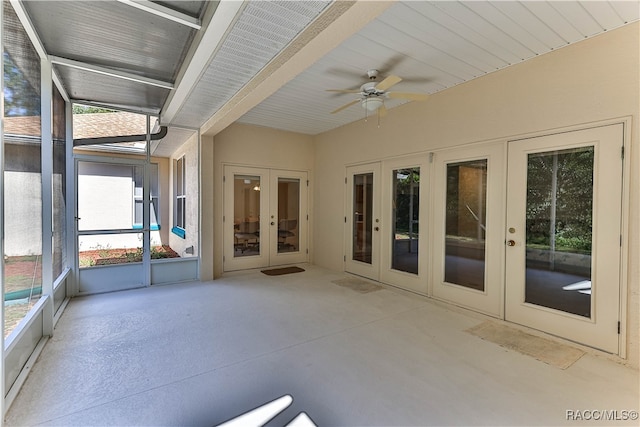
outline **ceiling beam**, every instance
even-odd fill
[[[154,3],[148,0],[116,0],[122,3],[155,15],[192,28],[199,30],[201,29],[201,23],[199,19],[177,11],[162,5]]]
[[[156,116],[159,114],[159,110],[156,108],[149,108],[137,106],[120,104],[98,102],[89,100],[72,98],[70,101],[73,104],[78,104],[86,106],[92,106],[100,108],[110,109],[115,110],[129,112],[139,114],[146,114]]]
[[[245,1],[221,1],[217,5],[210,3],[203,19],[204,25],[203,31],[197,33],[176,80],[176,88],[170,94],[162,110],[161,119],[162,124],[170,124],[182,107],[208,65],[221,46],[227,34],[246,5]]]
[[[49,60],[54,64],[73,68],[91,72],[117,78],[167,89],[173,89],[174,87],[173,83],[145,77],[141,76],[135,74],[113,69],[99,65],[91,64],[66,58],[55,56],[49,56]]]
[[[250,81],[210,118],[205,122],[201,129],[201,135],[215,135],[233,123],[254,107],[270,96],[318,60],[377,17],[398,0],[381,1],[336,1],[303,31]]]

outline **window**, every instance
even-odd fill
[[[186,194],[185,171],[185,158],[183,155],[182,157],[174,161],[174,187],[175,191],[174,216],[174,226],[172,230],[173,233],[183,238],[185,237]]]
[[[133,229],[141,229],[143,225],[143,167],[134,167],[134,198]],[[151,201],[150,224],[152,232],[160,229],[160,222],[158,213],[159,205],[158,171],[158,164],[149,164],[150,172],[150,191]]]

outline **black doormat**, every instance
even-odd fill
[[[305,271],[305,270],[299,267],[288,267],[265,270],[260,271],[266,275],[273,276],[282,275],[301,272]]]

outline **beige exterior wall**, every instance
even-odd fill
[[[181,257],[197,256],[199,252],[199,239],[200,227],[199,220],[200,214],[199,165],[199,143],[197,133],[196,133],[172,155],[168,162],[170,166],[169,181],[171,197],[169,199],[169,240],[171,248],[175,250]],[[185,189],[186,195],[185,218],[185,238],[181,238],[170,231],[174,226],[174,190],[173,186],[174,178],[174,161],[184,156],[185,160]],[[193,245],[193,255],[187,253],[186,250]]]
[[[631,364],[638,366],[639,347],[638,335],[640,296],[640,159],[640,147],[638,137],[640,114],[639,51],[640,23],[635,23],[460,85],[433,95],[426,103],[412,103],[391,110],[378,127],[374,120],[360,121],[317,136],[314,142],[315,177],[314,220],[315,239],[312,248],[315,264],[337,271],[343,271],[344,207],[344,190],[345,165],[413,153],[425,153],[432,150],[489,140],[507,140],[520,135],[542,133],[561,128],[580,126],[611,119],[632,117],[627,153],[630,158],[629,181],[627,185],[630,207],[625,213],[628,217],[628,249],[627,294],[628,316],[627,328],[628,358]]]
[[[213,179],[213,203],[209,204],[204,200],[203,207],[203,231],[205,221],[213,223],[212,235],[203,235],[203,240],[210,239],[214,242],[213,253],[213,277],[218,277],[222,274],[223,250],[223,173],[225,164],[232,164],[264,168],[301,170],[309,172],[310,187],[309,196],[310,205],[308,210],[311,215],[314,183],[312,174],[313,158],[313,140],[311,136],[248,125],[234,124],[218,134],[212,140],[208,137],[203,137],[203,145],[213,144],[213,155],[208,154],[207,160],[214,162],[207,164],[203,163],[203,178]],[[207,271],[206,265],[211,259],[203,259],[202,272]],[[309,238],[311,248],[312,237]],[[208,186],[203,183],[203,189]]]

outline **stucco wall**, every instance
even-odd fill
[[[213,252],[213,268],[214,278],[222,274],[223,251],[223,176],[224,164],[233,164],[263,168],[282,169],[289,169],[309,171],[309,201],[313,200],[314,181],[312,172],[313,160],[313,140],[311,136],[248,125],[234,124],[215,136],[213,140],[213,164],[203,164],[203,176],[210,172],[204,170],[213,167],[213,197],[212,212],[203,212],[203,221],[212,221],[214,225],[212,231],[213,235],[203,235],[203,239],[211,238],[214,243]],[[311,202],[308,211],[312,212]],[[309,239],[311,245],[312,238],[310,234]],[[211,260],[203,260],[204,263]]]
[[[173,218],[174,190],[173,185],[174,161],[184,156],[185,160],[185,189],[186,195],[185,218],[185,237],[181,238],[173,233],[169,233],[169,240],[171,248],[175,250],[181,257],[197,256],[199,250],[198,237],[200,232],[199,221],[200,214],[199,209],[200,192],[199,185],[199,147],[197,134],[195,134],[173,154],[170,160],[171,167],[170,178],[171,187],[169,209],[169,216],[171,225],[168,230],[174,227]],[[189,254],[185,251],[193,245],[193,254]]]
[[[628,356],[631,364],[638,366],[638,335],[640,295],[640,152],[638,137],[638,122],[640,118],[639,49],[640,23],[635,23],[452,88],[431,96],[427,102],[408,104],[391,110],[378,129],[376,121],[360,121],[317,136],[314,142],[314,168],[316,182],[314,204],[314,264],[338,271],[343,270],[343,227],[344,207],[335,200],[343,200],[345,165],[354,163],[431,150],[487,140],[507,139],[511,137],[607,120],[632,116],[631,140],[626,152],[631,158],[630,181],[628,185],[630,208],[625,214],[629,220],[628,237],[628,321],[627,326]],[[334,230],[331,234],[322,230]]]

